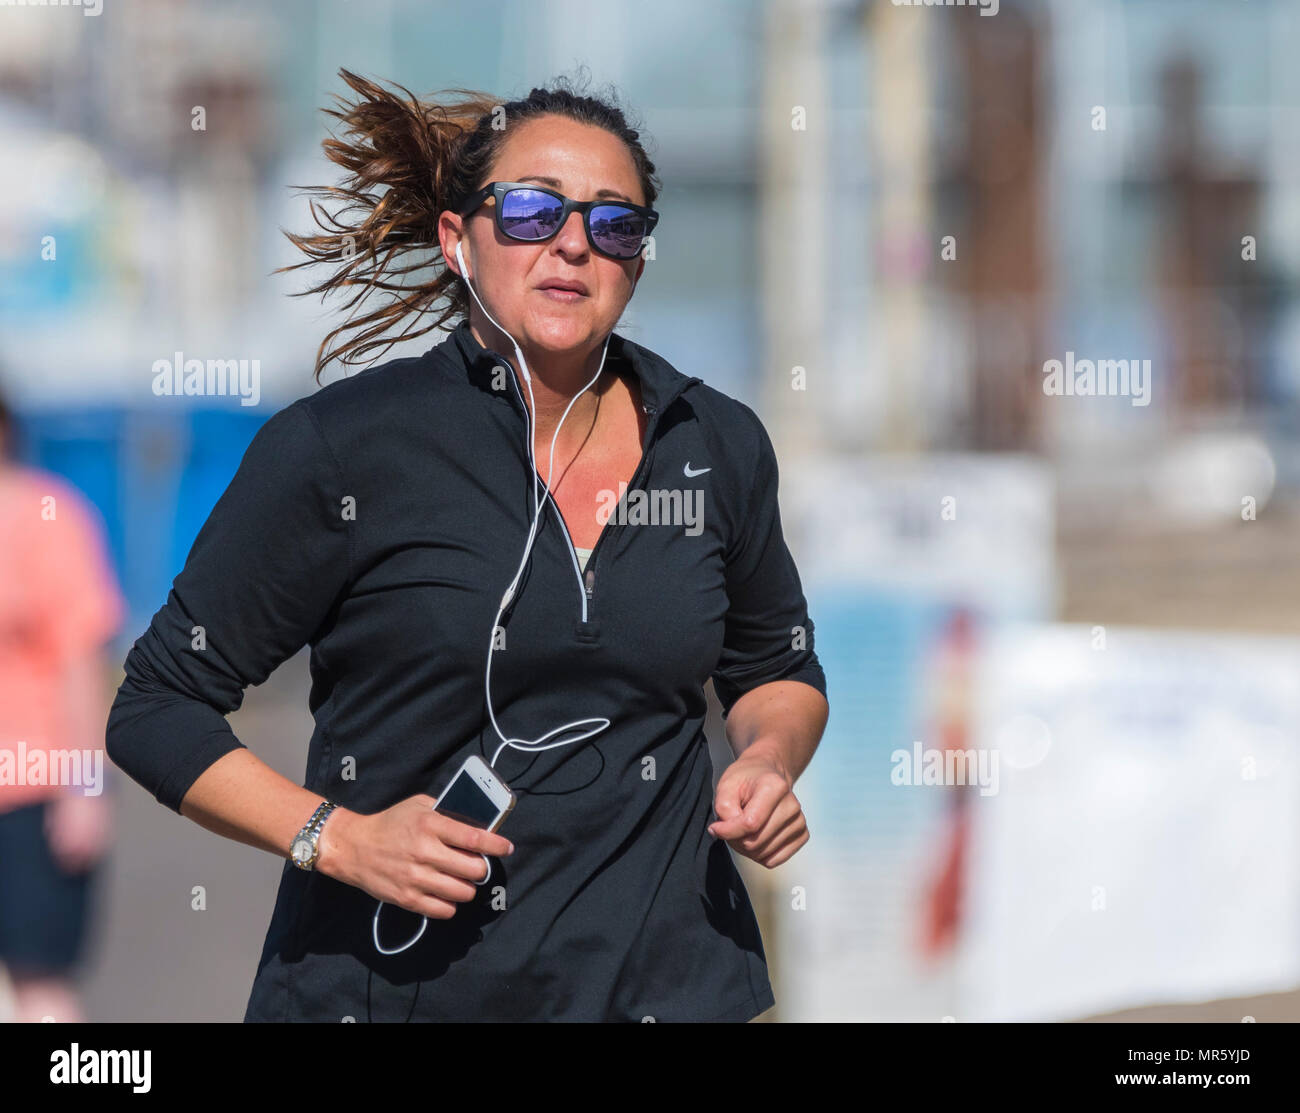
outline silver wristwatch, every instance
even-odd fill
[[[313,871],[317,860],[319,836],[325,822],[336,806],[333,802],[325,801],[315,811],[307,823],[296,835],[291,845],[289,857],[295,866],[306,871]]]

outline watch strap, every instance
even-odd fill
[[[293,844],[304,838],[309,839],[312,845],[312,857],[306,864],[300,863],[290,855],[295,865],[304,870],[313,870],[318,853],[318,845],[319,835],[327,818],[337,806],[334,802],[326,800],[319,805],[308,821],[295,837]]]

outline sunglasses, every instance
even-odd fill
[[[544,242],[554,237],[573,211],[582,212],[587,238],[592,248],[603,255],[620,260],[635,259],[658,220],[659,214],[651,208],[620,201],[598,200],[578,202],[548,188],[512,182],[492,182],[473,194],[460,209],[460,215],[467,217],[490,197],[495,200],[494,213],[496,226],[507,238],[522,242]]]

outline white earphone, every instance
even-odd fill
[[[506,747],[534,752],[576,743],[593,737],[610,726],[610,720],[603,717],[580,719],[559,726],[533,740],[505,737],[495,717],[490,690],[490,673],[496,633],[501,616],[513,600],[533,546],[542,510],[550,493],[549,483],[543,484],[537,470],[533,449],[535,400],[532,389],[530,372],[518,343],[490,314],[472,285],[459,240],[455,249],[461,277],[485,315],[511,341],[532,403],[527,409],[528,458],[533,474],[534,513],[522,557],[513,578],[503,594],[491,626],[484,678],[487,710],[493,728],[501,741],[489,764],[492,768]],[[597,382],[604,364],[609,342],[608,335],[596,375],[570,401],[556,427],[551,444],[548,467],[548,478],[554,473],[554,452],[560,428],[577,399]],[[414,945],[421,937],[427,926],[427,917],[421,917],[421,926],[412,938],[399,947],[388,950],[381,946],[378,934],[380,914],[385,902],[381,901],[376,908],[372,925],[372,939],[379,953],[387,955],[399,953]],[[587,620],[587,597],[576,555],[571,553],[579,590],[583,621]],[[581,729],[581,733],[574,737],[552,742],[548,740],[560,733]],[[489,871],[476,885],[485,884],[492,874],[492,862],[482,854]],[[545,487],[545,496],[538,497],[538,484]]]

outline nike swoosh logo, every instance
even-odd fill
[[[711,471],[711,468],[692,469],[688,461],[684,466],[684,473],[686,477],[694,477],[705,473]]]

